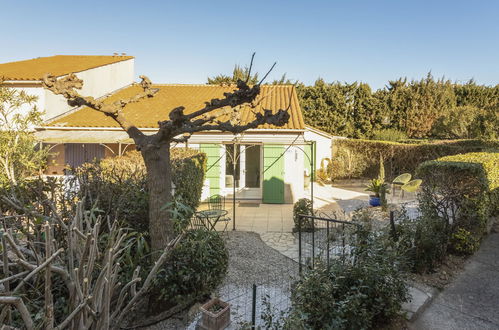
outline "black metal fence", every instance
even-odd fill
[[[316,262],[320,260],[328,265],[332,259],[349,260],[353,252],[356,237],[355,232],[359,228],[359,224],[347,221],[333,219],[324,214],[320,214],[321,216],[299,215],[298,231],[299,271],[301,275],[304,266],[308,269],[313,269]]]

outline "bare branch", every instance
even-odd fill
[[[276,66],[277,62],[274,62],[274,63],[269,70],[260,81],[258,84],[259,85],[261,85],[263,83],[266,78],[274,68]]]
[[[140,84],[143,91],[132,97],[127,99],[122,99],[112,103],[105,103],[101,100],[97,100],[92,97],[84,97],[75,90],[81,89],[83,85],[83,81],[79,79],[75,74],[70,74],[62,78],[58,79],[50,74],[46,74],[43,79],[43,86],[51,91],[55,94],[64,96],[68,101],[71,106],[87,106],[108,116],[114,119],[129,135],[133,139],[141,138],[143,135],[134,124],[129,121],[123,114],[123,109],[129,104],[138,102],[145,98],[153,97],[159,90],[153,87],[151,82],[146,76],[139,76],[142,80]]]
[[[251,76],[251,72],[253,64],[254,58],[256,53],[254,51],[251,58],[249,69],[248,70],[247,77],[245,81],[245,83],[248,83]]]
[[[65,250],[61,248],[53,254],[48,259],[47,257],[46,261],[41,264],[27,275],[17,286],[11,293],[11,294],[15,294],[25,283],[40,271],[44,269],[51,262],[61,253]]]
[[[137,293],[128,303],[121,311],[115,320],[115,324],[114,326],[118,327],[125,316],[135,305],[139,298],[145,293],[149,290],[150,285],[160,268],[166,260],[175,246],[180,242],[184,235],[185,234],[181,234],[171,241],[163,251],[163,252],[156,262],[146,278],[142,287]]]
[[[29,330],[34,329],[33,322],[29,312],[28,311],[24,303],[20,297],[4,296],[5,297],[0,297],[0,304],[11,305],[15,306],[19,312],[27,329]]]

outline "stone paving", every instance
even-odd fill
[[[463,272],[446,288],[440,293],[426,309],[411,325],[411,329],[438,329],[443,330],[466,329],[499,329],[499,233],[495,232],[489,235],[483,242],[479,250],[467,263]]]
[[[298,240],[292,232],[294,227],[293,216],[293,204],[264,204],[257,201],[238,201],[236,204],[235,229],[239,231],[252,231],[258,233],[266,244],[290,258],[296,261],[298,260]],[[364,190],[364,181],[344,182],[341,186],[330,186],[314,184],[314,208],[320,213],[326,214],[340,220],[349,220],[353,211],[368,207],[368,195]],[[389,195],[389,202],[395,204],[407,203],[409,215],[415,216],[414,196],[406,196],[402,199],[399,195],[393,196]],[[234,219],[232,205],[228,200],[225,207],[228,211],[228,217]],[[223,231],[225,224],[218,224],[215,229]],[[233,229],[234,223],[230,222],[227,227],[228,231]]]

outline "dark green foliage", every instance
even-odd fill
[[[449,224],[454,232],[459,228],[472,232],[479,240],[484,233],[490,216],[496,214],[499,209],[499,152],[482,152],[480,153],[472,153],[449,156],[426,162],[420,165],[417,170],[417,175],[421,177],[424,183],[421,196],[430,209]]]
[[[435,214],[431,214],[423,209],[424,215],[415,220],[404,219],[397,224],[396,229],[396,236],[398,241],[396,246],[400,254],[405,255],[410,270],[419,273],[425,273],[433,271],[446,257],[449,240],[449,227],[445,221],[440,218]]]
[[[189,299],[195,300],[207,295],[219,285],[223,279],[226,273],[228,265],[228,252],[222,239],[218,233],[213,231],[199,230],[192,230],[187,232],[182,241],[176,246],[171,255],[156,278],[153,290],[159,292],[161,300],[173,305],[182,303]]]
[[[361,238],[355,252],[356,262],[352,263],[341,260],[333,260],[329,268],[323,264],[318,264],[314,270],[308,272],[298,281],[292,294],[292,307],[288,323],[290,329],[304,328],[309,329],[367,329],[388,322],[400,313],[402,304],[408,299],[408,290],[404,281],[405,277],[402,270],[404,264],[403,259],[397,255],[395,250],[387,249],[376,235],[366,232],[358,234]]]
[[[249,67],[242,67],[238,65],[235,65],[232,75],[233,76],[222,74],[212,77],[208,77],[207,82],[208,84],[225,85],[237,84],[238,80],[246,81],[248,79],[248,84],[253,85],[258,83],[259,81],[258,73],[250,74],[249,80],[248,77]]]
[[[306,123],[334,135],[358,138],[371,138],[376,135],[378,139],[386,137],[379,135],[379,130],[390,129],[401,132],[412,138],[476,138],[497,139],[499,135],[499,84],[493,87],[476,85],[473,81],[463,84],[452,83],[444,79],[434,79],[430,73],[425,78],[408,82],[407,79],[390,80],[385,88],[373,92],[366,83],[327,83],[319,78],[313,86],[297,85],[301,105]],[[389,134],[388,139],[394,140]]]
[[[368,85],[363,83],[344,84],[336,82],[334,83],[326,83],[323,79],[318,79],[313,86],[298,85],[297,88],[301,106],[306,123],[330,133],[334,135],[347,136],[359,138],[371,136],[371,131],[382,127],[382,118],[379,109],[378,101],[373,95]]]
[[[450,252],[460,255],[471,255],[479,248],[480,242],[471,232],[466,230],[462,228],[458,228],[452,235],[450,241]]]
[[[199,205],[204,179],[206,168],[206,155],[197,151],[197,150],[182,148],[175,148],[171,150],[171,160],[172,180],[175,186],[175,197],[180,198],[182,202],[193,209],[196,209]]]
[[[295,203],[293,207],[293,218],[295,225],[295,229],[299,229],[299,220],[300,220],[298,215],[313,215],[313,206],[311,200],[306,198],[302,198]],[[302,218],[301,227],[302,230],[308,230],[312,228],[312,219]]]
[[[408,141],[404,143],[391,142],[367,140],[339,139],[334,141],[333,156],[333,174],[335,179],[350,178],[371,178],[376,176],[378,172],[379,161],[380,155],[384,161],[387,180],[391,180],[401,173],[414,173],[418,165],[423,162],[429,160],[433,160],[443,156],[462,153],[486,151],[491,150],[499,150],[499,141],[467,140],[445,141]]]
[[[148,231],[148,198],[145,166],[139,152],[132,151],[120,157],[107,158],[98,163],[85,164],[74,171],[79,183],[86,195],[88,205],[96,205],[106,215],[115,216],[126,223],[126,225],[140,232]],[[175,187],[175,200],[180,201],[195,210],[199,204],[206,166],[205,155],[194,150],[181,148],[172,148],[171,153],[172,180]]]

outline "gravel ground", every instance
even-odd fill
[[[298,263],[271,248],[263,242],[258,234],[251,232],[236,232],[229,232],[229,238],[227,241],[227,247],[229,251],[229,268],[228,273],[223,285],[239,285],[244,286],[261,283],[270,284],[281,284],[284,276],[298,276]]]
[[[217,291],[217,295],[231,304],[231,316],[233,320],[229,329],[238,329],[241,322],[248,321],[252,296],[252,285],[257,283],[258,293],[257,315],[261,310],[261,297],[268,295],[275,311],[283,310],[289,307],[289,288],[294,278],[298,277],[298,264],[265,244],[257,233],[249,232],[229,231],[226,240],[227,247],[229,251],[229,267],[227,275],[221,286]],[[190,311],[143,329],[153,330],[166,329],[196,329],[196,324],[200,317],[197,311],[198,306],[194,306]]]

